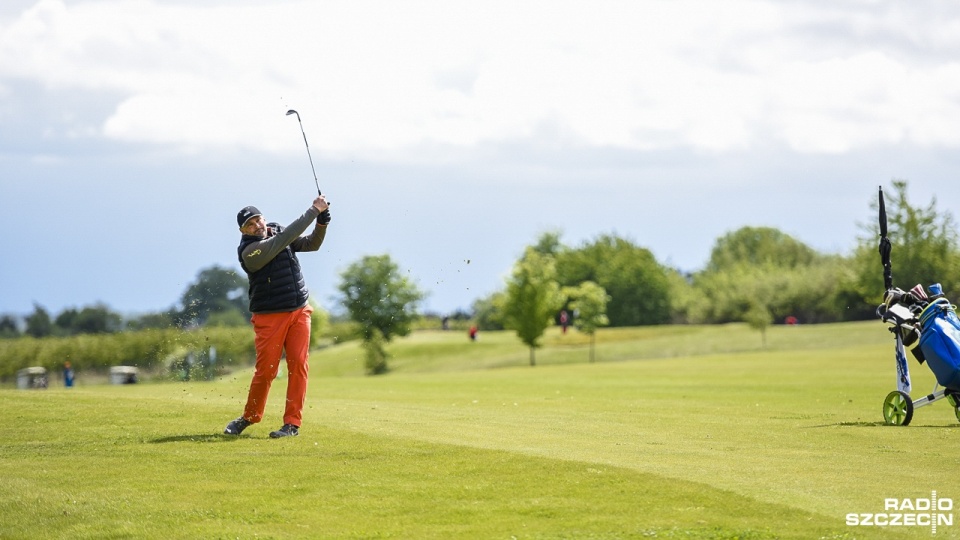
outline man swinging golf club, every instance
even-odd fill
[[[282,428],[270,433],[271,439],[298,435],[307,387],[309,350],[312,308],[308,302],[308,293],[296,252],[318,251],[324,239],[330,219],[329,205],[324,195],[319,195],[302,215],[285,228],[275,223],[266,223],[257,207],[247,206],[239,211],[237,220],[242,235],[238,249],[241,266],[248,275],[250,307],[255,334],[256,365],[243,414],[225,427],[224,434],[238,435],[249,426],[261,421],[271,385],[277,375],[282,353],[286,352],[288,383]],[[317,224],[310,235],[301,236],[314,220]]]

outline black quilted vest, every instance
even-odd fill
[[[249,281],[248,293],[250,301],[249,308],[252,313],[268,313],[292,311],[306,305],[309,293],[304,280],[299,262],[293,249],[288,246],[260,270],[251,273],[243,263],[242,252],[247,245],[263,239],[256,236],[243,235],[238,250],[241,265],[247,273]]]

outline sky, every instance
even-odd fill
[[[575,247],[613,233],[651,251],[661,263],[688,272],[704,268],[716,239],[743,226],[774,227],[824,253],[850,253],[874,216],[870,207],[878,187],[907,179],[911,202],[953,212],[960,202],[960,4],[945,2],[708,0],[472,1],[5,0],[0,7],[0,196],[7,233],[0,259],[0,313],[26,315],[38,304],[50,312],[102,303],[128,316],[173,308],[201,270],[217,265],[238,270],[236,211],[256,204],[268,220],[288,224],[305,211],[317,193],[304,138],[290,108],[299,111],[321,189],[331,202],[332,221],[321,252],[300,255],[307,283],[320,306],[336,311],[339,274],[366,255],[388,255],[425,293],[422,310],[448,314],[500,289],[523,250],[545,232],[559,232],[564,245]]]

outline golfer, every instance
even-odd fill
[[[250,307],[255,334],[256,365],[243,415],[225,426],[224,434],[238,435],[249,426],[261,421],[271,385],[277,375],[282,353],[286,352],[288,383],[282,428],[269,434],[272,439],[298,435],[307,388],[309,351],[312,309],[308,302],[309,295],[296,253],[318,250],[323,242],[330,219],[329,205],[323,195],[317,197],[303,215],[284,228],[275,223],[266,223],[260,211],[254,206],[244,207],[236,217],[242,233],[238,253],[241,265],[248,275]],[[301,236],[315,219],[317,225],[309,236]]]

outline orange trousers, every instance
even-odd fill
[[[249,389],[248,397],[243,416],[252,423],[259,423],[262,419],[268,395],[273,381],[277,376],[282,354],[285,350],[288,375],[288,382],[283,422],[300,427],[307,388],[308,372],[308,357],[310,338],[312,306],[308,305],[291,312],[263,314],[254,314],[251,320],[254,326],[256,358],[255,370]]]

